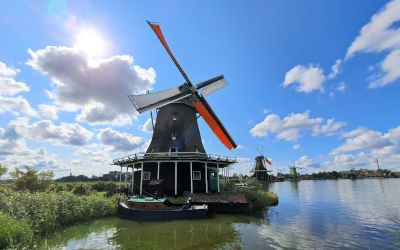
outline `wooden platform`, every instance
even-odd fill
[[[248,206],[249,204],[245,196],[240,194],[190,194],[187,196],[191,197],[191,202],[194,204],[200,204],[198,205],[205,204],[209,206],[209,210],[216,212],[242,213],[247,213],[249,210]]]

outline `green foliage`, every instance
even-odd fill
[[[74,187],[72,191],[74,194],[79,195],[89,195],[92,191],[91,186],[89,184],[85,183],[79,183],[75,185],[74,186]]]
[[[35,234],[42,235],[53,231],[60,226],[69,224],[75,222],[88,220],[94,218],[116,214],[116,197],[109,198],[95,194],[84,196],[78,196],[68,192],[61,192],[57,193],[53,192],[31,193],[4,191],[6,192],[0,192],[0,211],[9,215],[17,219],[28,221]]]
[[[0,164],[0,179],[1,177],[1,176],[5,174],[7,172],[7,168],[3,166]]]
[[[28,223],[24,220],[18,220],[10,215],[6,214],[0,212],[0,249],[3,249],[9,246],[13,248],[17,247],[18,245],[25,244],[23,245],[29,244],[33,237],[33,233]]]
[[[24,171],[19,170],[21,169],[15,168],[15,171],[10,173],[13,178],[15,181],[15,186],[16,190],[28,190],[34,192],[41,191],[45,191],[49,185],[53,183],[53,179],[54,175],[52,171],[45,171],[39,172],[28,166],[26,166]]]
[[[268,207],[268,206],[277,205],[278,203],[278,198],[277,194],[260,190],[256,190],[242,189],[244,190],[240,190],[240,193],[244,194],[249,203],[249,207],[251,211],[257,211],[262,210]]]

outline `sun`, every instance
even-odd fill
[[[75,48],[82,51],[86,53],[87,55],[92,57],[101,55],[105,53],[106,47],[106,42],[104,39],[96,30],[92,29],[83,29],[76,34],[75,41]]]

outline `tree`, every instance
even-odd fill
[[[0,179],[2,175],[3,176],[7,171],[7,168],[2,166],[0,163]]]
[[[10,173],[13,179],[15,179],[15,185],[17,190],[29,190],[33,192],[36,191],[44,191],[52,182],[53,184],[54,173],[51,171],[44,171],[40,172],[32,168],[33,167],[26,166],[24,171],[19,170],[21,169],[15,168],[15,171]]]

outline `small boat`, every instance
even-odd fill
[[[199,219],[207,217],[208,207],[207,205],[191,205],[189,200],[185,205],[175,205],[170,202],[165,198],[142,198],[134,197],[129,199],[125,202],[118,202],[118,213],[121,218],[133,219],[136,220],[159,220],[182,219]]]

